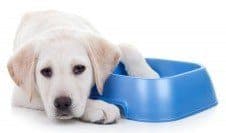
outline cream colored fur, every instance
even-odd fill
[[[103,90],[103,85],[107,77],[118,63],[120,58],[124,62],[129,74],[133,76],[138,76],[148,78],[159,78],[158,74],[149,67],[139,52],[129,46],[120,46],[114,45],[102,38],[96,30],[86,21],[81,17],[56,11],[43,11],[39,12],[34,12],[26,14],[22,19],[15,39],[14,48],[14,54],[9,61],[8,68],[10,74],[16,85],[13,95],[13,105],[23,107],[34,109],[44,110],[50,118],[66,119],[79,118],[85,121],[103,123],[105,124],[117,121],[120,117],[119,109],[114,105],[101,101],[88,99],[92,86],[96,83],[99,93],[101,94]],[[71,114],[67,116],[57,116],[53,103],[54,99],[60,96],[64,96],[71,97],[72,101]],[[85,71],[79,75],[73,75],[72,71],[73,65],[81,64],[86,67]],[[51,67],[53,71],[53,75],[50,79],[43,77],[40,72],[44,67]],[[139,64],[137,67],[133,64]]]

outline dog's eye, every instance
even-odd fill
[[[52,76],[52,69],[50,67],[46,67],[48,68],[45,68],[40,71],[43,76],[49,78]]]
[[[84,69],[86,69],[84,65],[75,65],[73,68],[73,73],[76,75],[80,74],[86,70]]]

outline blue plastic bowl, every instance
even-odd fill
[[[111,74],[105,84],[104,90],[102,96],[99,95],[94,87],[91,94],[91,98],[97,99],[101,99],[108,102],[116,105],[120,107],[121,111],[125,118],[133,120],[151,122],[161,122],[177,120],[191,115],[207,109],[217,104],[217,101],[213,87],[213,86],[206,70],[203,66],[197,64],[191,63],[174,61],[158,59],[147,59],[147,63],[155,70],[160,74],[161,78],[157,79],[147,79],[136,77],[127,76],[127,74],[124,68],[123,64],[120,63],[116,68],[113,75]]]

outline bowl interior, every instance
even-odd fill
[[[184,62],[174,61],[169,60],[155,59],[146,59],[146,61],[153,69],[159,73],[161,78],[174,76],[176,75],[185,73],[191,71],[201,68],[201,66],[197,64]],[[119,64],[116,68],[113,73],[119,75],[123,75],[128,76],[127,72],[125,70],[124,64],[120,63]]]

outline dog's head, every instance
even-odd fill
[[[9,73],[16,84],[25,91],[26,91],[31,101],[34,94],[35,93],[39,94],[42,100],[46,112],[49,117],[64,119],[69,119],[75,117],[80,117],[84,112],[87,100],[89,96],[92,86],[96,83],[99,93],[102,93],[104,82],[115,66],[119,62],[120,53],[117,47],[111,44],[105,40],[97,36],[87,35],[76,37],[69,35],[61,34],[47,39],[36,39],[30,42],[18,51],[15,54],[9,61],[8,66]]]

